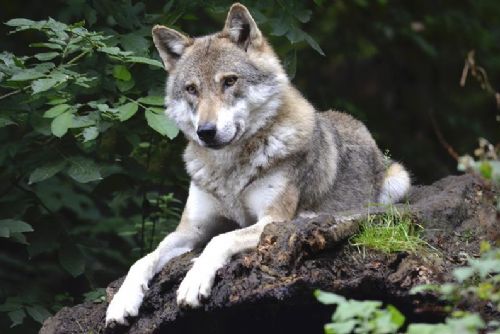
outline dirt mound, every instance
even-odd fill
[[[479,179],[471,175],[447,177],[429,186],[415,186],[409,197],[409,204],[400,208],[410,213],[425,228],[424,237],[438,252],[428,256],[422,254],[414,255],[406,253],[386,254],[371,251],[363,254],[344,241],[358,230],[360,218],[367,216],[365,211],[343,213],[336,215],[322,214],[313,218],[301,218],[288,223],[273,223],[266,227],[257,249],[237,256],[226,266],[219,271],[211,296],[199,310],[180,310],[175,303],[175,293],[183,277],[191,266],[190,260],[197,255],[197,251],[173,259],[151,282],[138,318],[132,319],[130,327],[120,327],[104,330],[106,303],[95,304],[90,302],[63,309],[45,321],[40,333],[231,333],[321,333],[323,324],[330,320],[332,309],[320,304],[313,298],[312,291],[317,288],[338,293],[350,298],[380,300],[395,305],[412,321],[424,320],[428,322],[440,320],[443,316],[439,302],[430,296],[414,296],[407,294],[413,286],[426,283],[438,283],[450,280],[452,269],[465,263],[466,255],[478,255],[480,240],[499,240],[498,219],[492,190]],[[121,284],[123,278],[110,284],[107,290],[109,299]],[[372,214],[380,214],[379,210],[371,210]]]

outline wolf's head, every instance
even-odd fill
[[[283,89],[288,83],[288,79],[277,57],[263,36],[247,9],[242,4],[233,4],[229,11],[223,31],[211,35],[195,38],[188,37],[181,33],[163,26],[155,26],[152,31],[154,42],[169,74],[166,88],[167,114],[190,140],[208,148],[220,148],[249,137],[270,122],[277,111]]]

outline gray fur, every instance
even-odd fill
[[[191,177],[190,193],[180,223],[175,231],[167,236],[154,251],[136,262],[131,268],[121,287],[107,309],[106,323],[127,323],[126,317],[137,315],[149,280],[172,258],[188,251],[208,241],[207,245],[186,275],[176,292],[179,306],[199,307],[203,297],[209,296],[217,271],[235,254],[256,247],[264,227],[272,221],[288,221],[303,213],[324,211],[335,212],[351,209],[375,202],[391,203],[401,198],[409,188],[410,183],[408,174],[401,165],[395,163],[387,166],[384,158],[367,129],[362,123],[345,114],[333,111],[318,113],[304,97],[291,85],[277,57],[262,35],[247,9],[240,4],[234,4],[229,11],[224,29],[219,33],[199,38],[190,38],[169,28],[157,26],[153,29],[153,38],[169,76],[166,89],[167,113],[189,140],[184,156],[187,171]],[[211,231],[229,228],[228,220],[237,223],[241,228],[212,237]],[[210,124],[213,135],[210,144],[199,131],[200,125]]]

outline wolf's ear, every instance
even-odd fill
[[[262,34],[247,8],[241,4],[235,3],[230,7],[223,32],[227,34],[230,40],[235,43],[246,51],[251,46],[257,48],[262,44],[263,39]]]
[[[152,30],[152,34],[154,43],[164,64],[167,71],[171,71],[174,67],[177,61],[181,56],[185,50],[185,48],[193,43],[192,39],[186,36],[175,30],[159,25],[155,25]]]

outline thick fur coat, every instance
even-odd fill
[[[378,203],[388,204],[400,200],[410,188],[410,178],[404,167],[384,157],[365,126],[347,114],[331,111],[319,113],[290,83],[278,58],[261,33],[247,9],[239,4],[234,4],[229,11],[225,26],[221,32],[203,37],[191,38],[174,30],[161,26],[153,27],[153,39],[169,74],[166,89],[166,113],[177,125],[189,141],[184,156],[186,168],[191,178],[189,196],[178,229],[164,239],[156,250],[135,263],[107,309],[106,323],[126,323],[128,317],[137,315],[150,279],[172,258],[195,248],[206,246],[178,288],[177,301],[181,307],[197,307],[210,293],[217,270],[228,262],[233,255],[256,246],[264,227],[272,221],[289,221],[298,215],[322,212],[337,212]]]

